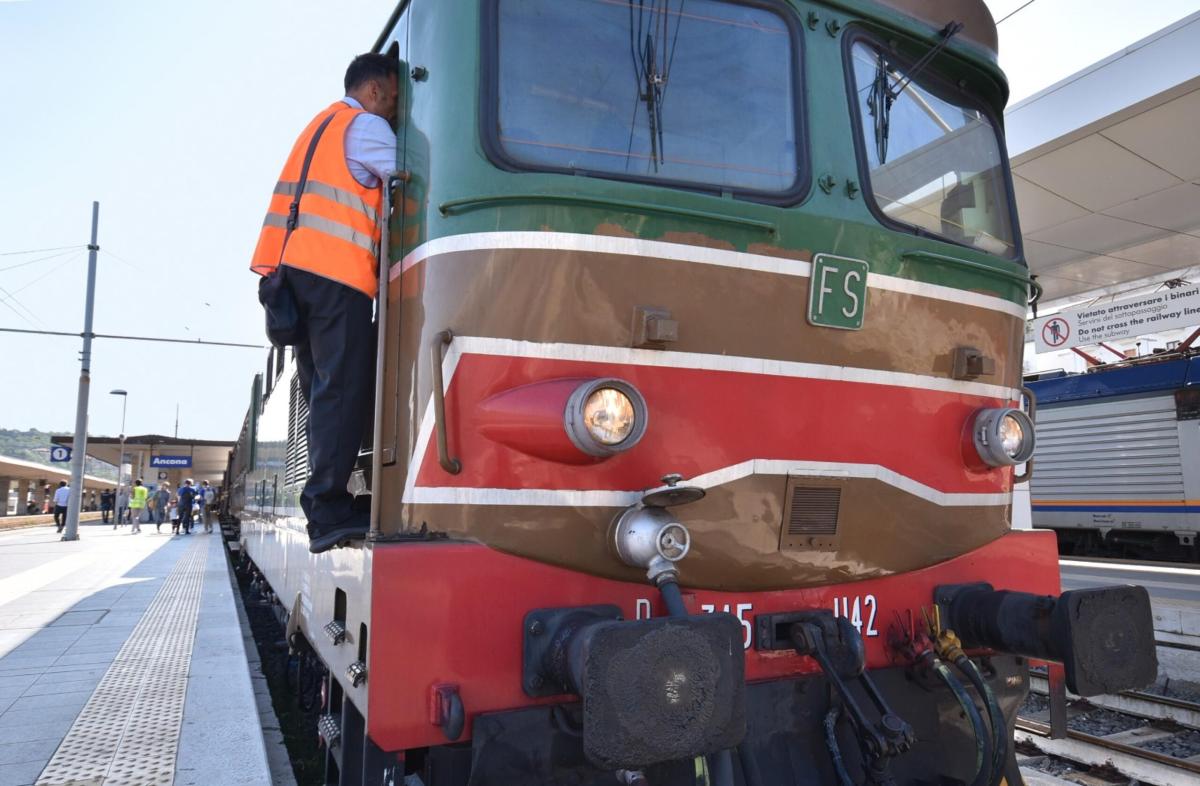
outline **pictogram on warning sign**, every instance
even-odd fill
[[[1070,327],[1067,321],[1061,318],[1056,317],[1050,319],[1043,325],[1042,332],[1043,341],[1049,346],[1053,348],[1060,347],[1067,343],[1070,336]]]

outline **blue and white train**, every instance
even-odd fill
[[[1189,352],[1158,355],[1093,369],[1081,374],[1052,372],[1029,378],[1028,385],[1037,396],[1036,465],[1031,482],[1033,526],[1057,530],[1062,554],[1091,554],[1200,561],[1197,535],[1200,528],[1200,355]]]

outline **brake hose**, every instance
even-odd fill
[[[950,690],[955,697],[959,705],[970,721],[976,744],[976,770],[970,786],[986,786],[990,779],[992,743],[990,737],[978,709],[962,684],[941,660],[934,658],[931,663],[934,672]]]
[[[824,726],[826,743],[838,780],[839,786],[856,786],[845,768],[837,737],[836,726],[841,714],[841,708],[839,704],[834,704],[824,718]]]
[[[955,632],[949,629],[935,630],[935,647],[939,656],[945,661],[953,663],[967,678],[975,688],[987,709],[991,735],[991,752],[988,777],[985,783],[989,786],[997,786],[1002,778],[1008,755],[1008,729],[1006,720],[993,691],[987,684],[978,668],[962,649],[961,642]],[[936,623],[940,627],[940,615],[935,615]]]
[[[988,782],[989,786],[998,786],[1001,780],[1008,755],[1008,744],[1007,723],[994,693],[973,661],[965,653],[955,658],[954,664],[968,679],[982,698],[988,711],[991,729],[992,749],[991,767]]]
[[[673,574],[665,574],[658,579],[658,586],[669,617],[685,617],[689,616],[683,601],[681,591]],[[708,756],[709,782],[714,786],[734,786],[732,758],[729,750],[722,750]]]

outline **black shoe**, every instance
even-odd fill
[[[369,530],[369,524],[358,521],[358,516],[345,523],[326,530],[321,530],[309,525],[310,541],[309,549],[311,553],[320,553],[326,551],[347,541],[365,538]]]

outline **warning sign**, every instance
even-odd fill
[[[1055,349],[1061,348],[1065,345],[1071,334],[1070,325],[1065,319],[1055,316],[1047,320],[1042,326],[1041,335],[1043,342],[1048,346]]]
[[[1083,308],[1067,310],[1034,321],[1032,333],[1037,352],[1041,353],[1149,334],[1165,330],[1200,325],[1200,286],[1172,289],[1165,289],[1154,294],[1094,304]]]

